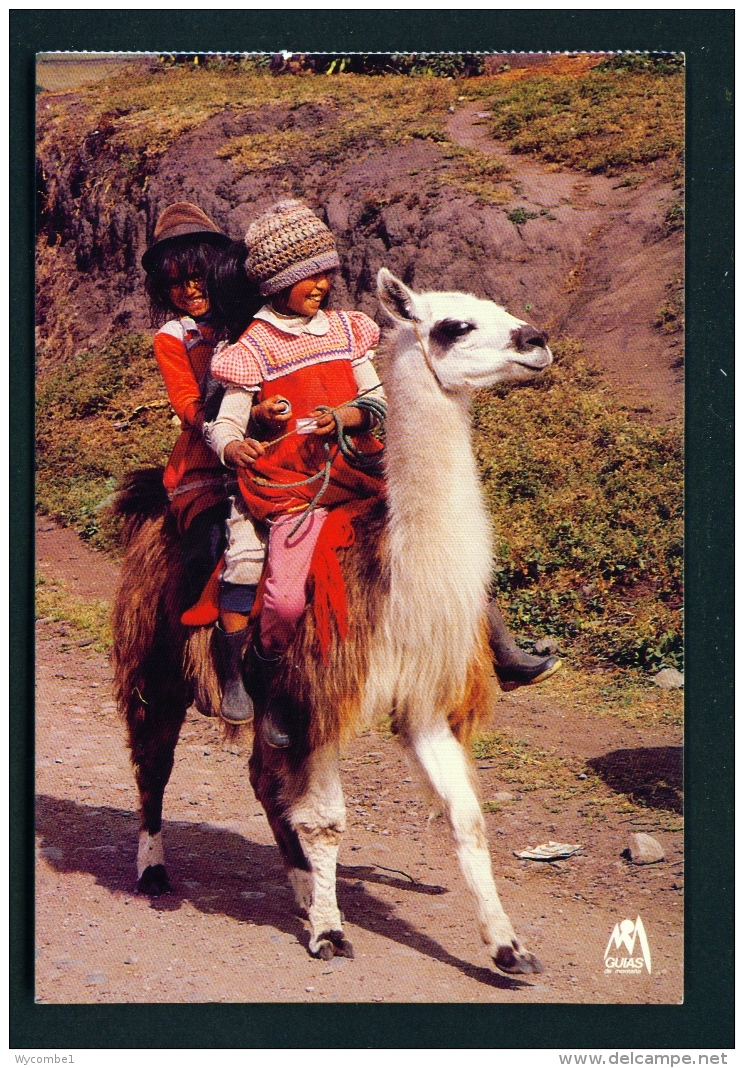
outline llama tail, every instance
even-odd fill
[[[125,547],[129,546],[140,529],[146,521],[155,519],[165,514],[168,508],[168,497],[163,484],[163,467],[139,469],[127,474],[121,481],[111,503],[110,509],[112,514],[122,519],[122,542]]]
[[[163,468],[146,468],[134,471],[123,478],[110,506],[112,514],[122,520],[122,541],[127,550],[123,564],[113,615],[114,645],[112,656],[119,707],[129,717],[140,714],[145,692],[174,691],[183,685],[203,715],[218,716],[221,698],[211,650],[212,626],[189,628],[181,624],[181,599],[182,571],[179,551],[180,539],[162,480]],[[229,742],[237,732],[226,727],[225,733]]]
[[[185,685],[183,674],[183,651],[187,637],[187,629],[181,625],[179,540],[174,520],[168,512],[159,517],[147,518],[140,512],[132,511],[133,524],[130,543],[121,567],[120,580],[113,607],[112,622],[114,639],[112,657],[119,708],[125,715],[135,714],[141,704],[147,704],[154,692],[163,696]]]

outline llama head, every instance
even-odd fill
[[[403,329],[407,327],[414,332],[429,368],[443,390],[453,392],[472,390],[500,383],[526,380],[543,370],[552,362],[552,355],[547,345],[547,333],[516,318],[492,302],[459,292],[414,293],[389,271],[383,267],[378,274],[378,297],[384,310]]]

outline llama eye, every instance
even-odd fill
[[[475,329],[475,325],[469,322],[457,320],[445,319],[435,324],[431,332],[431,336],[433,340],[443,343],[451,342],[466,335]]]

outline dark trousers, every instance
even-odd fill
[[[186,530],[181,542],[180,553],[183,572],[183,579],[181,589],[183,610],[192,606],[199,598],[207,581],[215,569],[227,546],[226,521],[230,511],[230,502],[226,500],[209,507],[197,515]]]

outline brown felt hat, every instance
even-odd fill
[[[160,214],[155,226],[153,243],[144,254],[141,262],[145,271],[149,271],[154,265],[157,254],[162,245],[175,239],[198,234],[201,239],[219,246],[227,245],[230,241],[200,208],[188,202],[179,202],[168,207]]]

